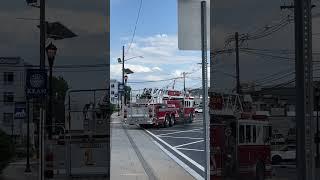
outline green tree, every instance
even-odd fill
[[[66,93],[69,88],[68,84],[63,77],[59,76],[60,77],[53,77],[53,95],[55,98],[56,99],[60,100],[64,100],[65,98]]]
[[[149,91],[145,91],[140,95],[140,99],[151,99],[151,97],[152,97],[150,92]]]
[[[53,77],[53,117],[55,118],[55,122],[61,124],[65,123],[65,105],[64,103],[66,94],[69,87],[67,82],[63,77],[59,76],[60,77]],[[56,130],[62,130],[60,129],[56,128],[58,129]]]

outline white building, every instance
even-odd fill
[[[26,134],[26,126],[27,118],[23,119],[15,119],[14,116],[15,106],[15,102],[26,102],[25,90],[26,72],[28,65],[24,60],[19,57],[0,57],[0,129],[9,135],[12,135],[19,138]],[[33,130],[32,105],[30,105],[30,126],[31,128],[30,131],[32,135]]]
[[[118,91],[118,86],[120,82],[114,79],[111,79],[110,82],[110,102],[113,104],[118,104],[119,98],[118,100],[119,96]]]

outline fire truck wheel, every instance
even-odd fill
[[[169,117],[170,116],[166,116],[164,121],[163,126],[165,128],[169,127],[170,122]]]
[[[256,166],[256,180],[264,180],[265,178],[265,173],[264,175],[265,171],[264,164],[262,162],[258,162]]]
[[[176,117],[172,116],[171,115],[170,122],[169,126],[172,127],[175,123],[175,118]]]

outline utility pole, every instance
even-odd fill
[[[124,56],[124,52],[125,54],[124,49],[126,47],[122,46],[122,83],[124,87],[124,91],[123,92],[124,94],[122,96],[122,100],[123,98],[122,103],[123,104],[122,107],[127,103],[125,103],[126,101],[126,96],[125,98],[126,94],[125,89],[126,89],[124,83],[124,63],[125,61]]]
[[[186,91],[185,80],[186,74],[187,73],[183,72],[184,84],[184,92],[186,95]]]
[[[45,69],[45,54],[46,36],[46,30],[45,13],[45,0],[40,0],[40,6],[39,4],[40,10],[40,69]]]
[[[312,29],[311,8],[312,10],[311,0],[294,0],[294,6],[281,6],[280,9],[294,8],[295,36],[295,61],[296,83],[296,118],[297,140],[297,148],[296,152],[297,166],[297,178],[303,180],[312,180],[316,179],[315,171],[314,144],[312,140],[314,132],[313,109],[313,80],[312,67],[313,69],[312,60]]]
[[[236,90],[237,94],[240,94],[241,93],[240,86],[240,73],[239,75],[240,71],[239,73],[240,66],[239,68],[239,36],[237,31],[235,34],[235,44],[236,60]]]
[[[208,84],[207,63],[207,25],[206,14],[207,16],[206,9],[206,1],[201,1],[201,40],[202,60],[202,85],[203,97],[202,101],[203,105],[203,126],[204,130],[205,148],[205,161],[206,163],[204,167],[204,178],[205,180],[209,180],[210,178],[210,133],[209,129],[210,125],[209,117],[208,104]]]

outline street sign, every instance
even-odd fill
[[[121,83],[119,83],[118,87],[118,91],[119,93],[124,92],[124,85]]]
[[[47,96],[47,75],[45,70],[35,69],[29,69],[27,70],[26,89],[26,94],[28,98],[33,98],[44,97],[46,94]]]
[[[25,119],[26,117],[26,102],[16,102],[15,105],[14,115],[14,119]]]
[[[201,50],[201,1],[203,0],[177,0],[178,2],[178,46],[179,50]],[[209,27],[210,21],[210,2],[209,0],[205,0],[207,3],[206,18],[206,22],[208,25],[206,28],[206,32],[207,36],[206,40],[209,49],[210,45],[210,25]]]

